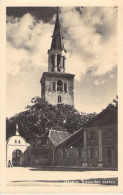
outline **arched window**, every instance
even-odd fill
[[[17,140],[15,140],[15,143],[17,143]]]
[[[63,91],[63,82],[60,80],[58,80],[57,83],[57,91]]]
[[[61,103],[62,101],[62,99],[60,95],[58,97],[58,103]]]
[[[60,65],[61,57],[58,53],[57,58],[57,71],[60,71]]]
[[[20,145],[20,140],[18,142]]]

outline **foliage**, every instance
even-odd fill
[[[107,108],[115,110],[118,110],[118,97],[117,95],[115,99],[113,99],[113,101],[109,104],[108,104]]]
[[[31,100],[32,104],[32,105],[26,107],[26,111],[20,113],[14,116],[9,119],[7,117],[6,124],[7,128],[6,137],[7,139],[11,136],[15,135],[15,127],[17,122],[19,126],[19,131],[21,135],[25,138],[27,142],[33,144],[37,138],[50,129],[62,130],[72,133],[76,131],[81,128],[84,123],[86,122],[91,118],[97,114],[95,113],[88,114],[84,113],[79,113],[74,107],[69,105],[59,104],[54,106],[45,102],[40,98],[36,97]]]

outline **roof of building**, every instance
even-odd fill
[[[84,124],[83,127],[68,137],[63,141],[61,143],[57,144],[57,147],[62,147],[67,146],[69,145],[74,146],[74,144],[77,146],[79,146],[79,142],[81,142],[78,140],[82,140],[83,132],[84,128],[86,128],[96,126],[105,126],[113,124],[117,124],[117,109],[114,107],[108,107],[94,117]]]
[[[70,137],[71,134],[68,132],[64,131],[52,130],[52,129],[46,132],[39,138],[38,139],[36,143],[35,142],[35,147],[40,147],[38,148],[42,147],[42,141],[41,143],[42,138],[47,138],[48,137],[54,147],[56,147],[59,143],[63,142],[66,138]]]
[[[90,127],[97,126],[104,126],[108,125],[117,124],[118,120],[118,112],[117,107],[111,106],[111,107],[109,106],[103,110],[98,114],[84,124],[83,127],[88,127],[92,126]]]
[[[82,135],[83,129],[82,128],[72,134],[71,136],[71,133],[69,137],[66,137],[66,139],[56,145],[56,147],[62,147],[68,145],[74,146],[74,145],[76,142],[76,138],[79,138],[79,142],[77,142],[77,144],[78,146],[82,144]],[[80,141],[81,139],[81,143]]]
[[[68,132],[64,131],[50,130],[49,133],[48,138],[49,136],[49,138],[53,144],[55,146],[56,146],[60,143],[64,141],[66,138],[70,137],[71,134]]]
[[[57,49],[64,50],[63,38],[61,32],[60,24],[59,20],[59,16],[58,9],[57,10],[56,22],[55,25],[53,35],[51,46],[51,50],[53,47],[53,49]]]

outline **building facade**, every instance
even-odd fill
[[[47,165],[60,166],[76,167],[89,168],[101,168],[110,169],[114,168],[117,169],[118,167],[118,140],[117,117],[117,109],[115,108],[107,108],[97,115],[91,120],[86,123],[82,128],[73,134],[68,136],[62,141],[56,145],[52,145],[52,148],[47,142],[47,147],[44,148],[45,143],[41,142],[40,146],[36,144],[34,150],[37,151],[41,151],[39,152],[40,154],[42,150],[43,158],[46,160],[50,159],[50,163]],[[41,156],[37,154],[37,157]],[[39,163],[41,167],[43,165]]]
[[[62,34],[61,31],[59,20],[59,12],[57,11],[56,21],[54,29],[53,36],[52,40],[51,47],[48,51],[48,72],[44,72],[40,81],[41,85],[41,96],[44,100],[53,105],[62,104],[60,103],[72,105],[74,104],[74,91],[73,93],[74,87],[74,77],[75,75],[67,73],[65,73],[65,63],[66,59],[65,55],[66,51],[64,47]]]
[[[7,140],[6,149],[7,150],[6,153],[6,166],[8,167],[17,166],[21,166],[21,158],[23,154],[27,149],[29,145],[23,137],[21,136],[20,135],[18,131],[18,126],[16,126],[16,135],[11,137]]]
[[[55,161],[56,155],[55,148],[67,138],[70,137],[71,134],[67,132],[63,131],[54,130],[50,130],[49,132],[44,133],[44,135],[39,138],[35,144],[34,149],[34,153],[35,157],[34,157],[36,164],[34,165],[38,166],[42,166],[43,165],[48,166],[52,165],[53,166],[55,165]]]

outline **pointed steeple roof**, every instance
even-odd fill
[[[56,21],[54,29],[53,36],[52,40],[51,49],[58,49],[63,50],[64,49],[63,38],[61,32],[59,18],[59,10],[57,7],[57,12]]]

